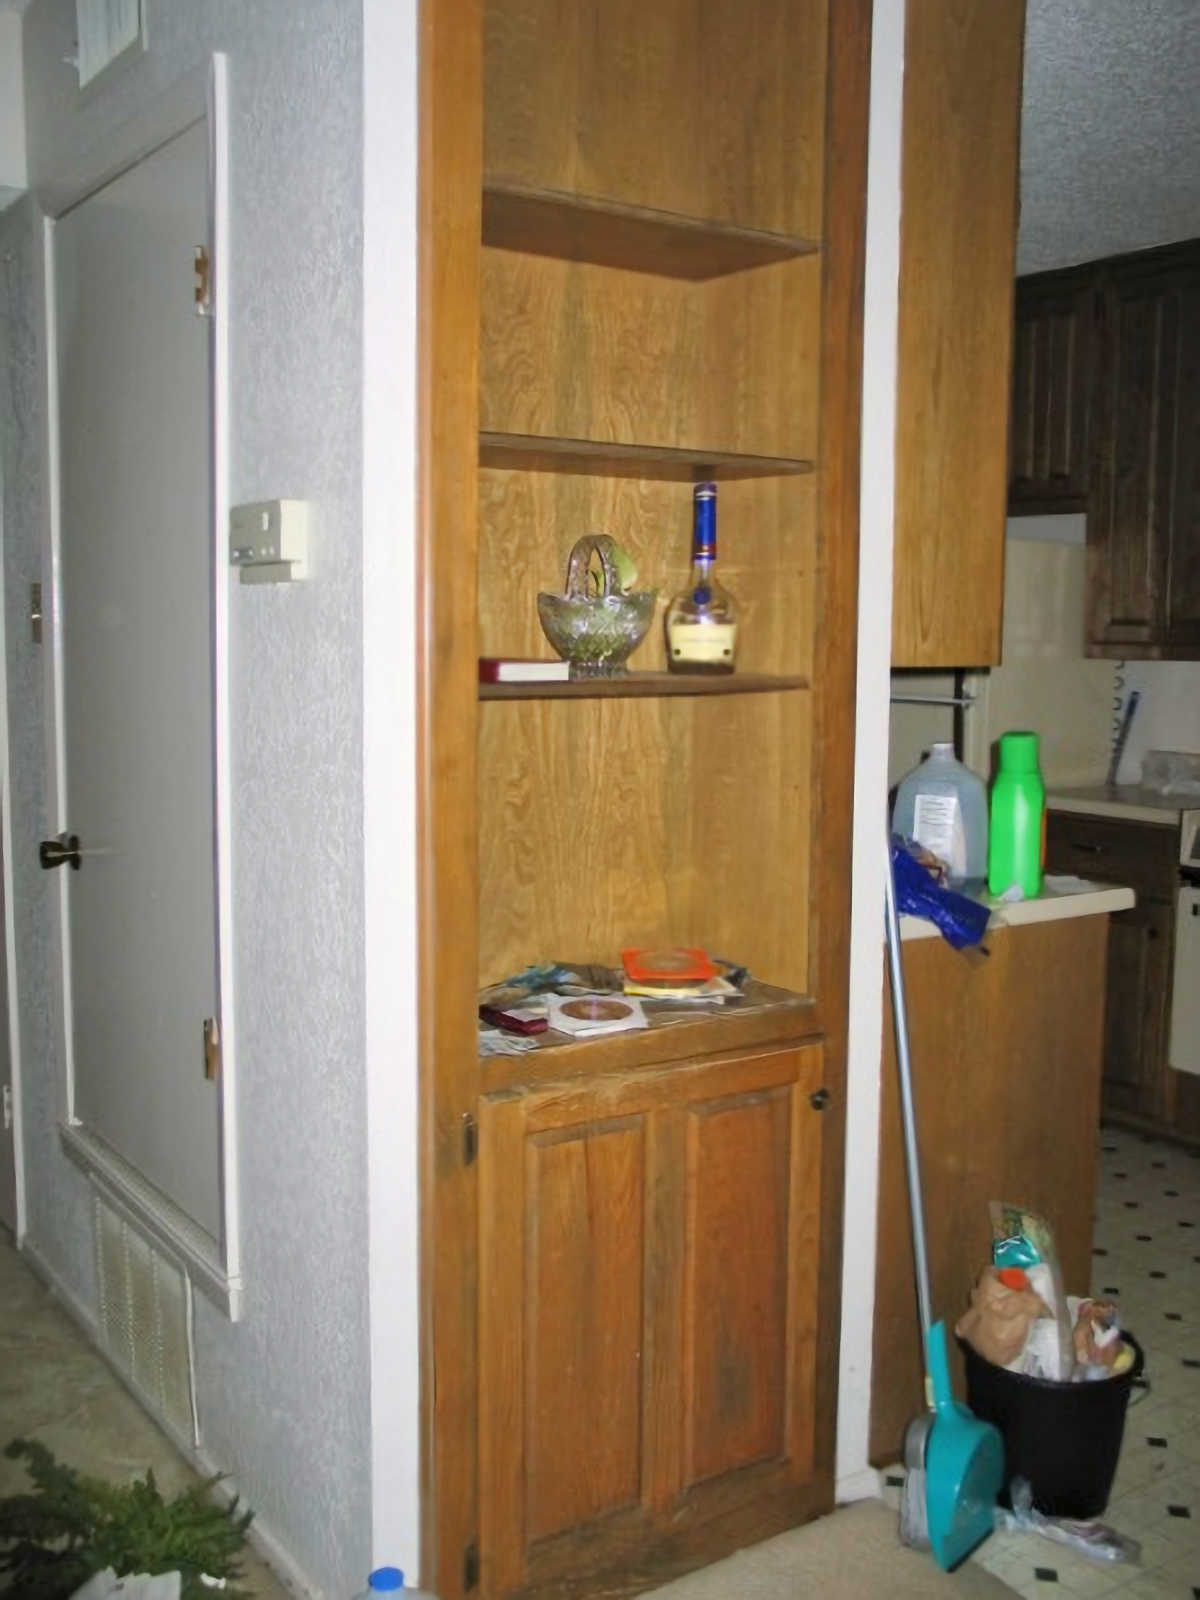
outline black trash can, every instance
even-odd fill
[[[1122,1339],[1133,1348],[1135,1359],[1128,1371],[1116,1377],[1076,1383],[1061,1383],[1017,1374],[988,1362],[964,1341],[959,1341],[965,1357],[967,1402],[974,1415],[995,1425],[1002,1435],[1005,1451],[1004,1504],[1009,1504],[1009,1489],[1014,1478],[1022,1477],[1030,1481],[1034,1506],[1048,1516],[1085,1520],[1101,1515],[1106,1506],[1118,1463],[1130,1390],[1144,1368],[1144,1354],[1135,1339],[1122,1329]]]

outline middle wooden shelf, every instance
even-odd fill
[[[706,675],[648,671],[638,671],[614,677],[558,681],[483,683],[479,684],[479,699],[486,700],[630,698],[711,695],[761,694],[810,688],[809,679],[801,675],[750,674]]]

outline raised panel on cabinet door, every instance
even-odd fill
[[[1112,917],[1107,974],[1103,1095],[1105,1110],[1153,1119],[1163,1116],[1166,1081],[1167,1033],[1173,957],[1172,938],[1174,907],[1168,904],[1146,901]]]
[[[1088,434],[1094,280],[1091,274],[1054,274],[1018,280],[1015,312],[1009,498],[1012,515],[1086,509],[1088,485]]]
[[[1178,301],[1175,282],[1170,275],[1116,272],[1105,287],[1098,425],[1094,462],[1094,486],[1088,526],[1089,596],[1089,645],[1094,648],[1130,646],[1157,653],[1162,643],[1171,491],[1172,445],[1171,428],[1177,367]]]
[[[1173,430],[1174,464],[1169,557],[1166,591],[1166,642],[1172,656],[1200,659],[1200,266],[1193,266],[1181,291],[1178,349],[1179,355]]]
[[[645,1161],[643,1119],[632,1118],[537,1134],[528,1142],[526,1156],[528,1263],[526,1286],[529,1345],[527,1350],[525,1425],[529,1466],[527,1534],[532,1541],[638,1501],[640,1493],[640,1412]]]

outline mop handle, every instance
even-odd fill
[[[932,1317],[925,1227],[916,1130],[907,1014],[901,956],[901,944],[889,837],[885,835],[886,864],[885,887],[885,923],[891,985],[893,1016],[912,1228],[917,1291],[924,1349],[928,1352]]]

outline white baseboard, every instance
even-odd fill
[[[844,1504],[865,1499],[880,1498],[880,1474],[876,1469],[868,1467],[838,1479],[835,1485],[835,1499],[837,1504]]]
[[[89,1344],[117,1379],[200,1476],[207,1478],[219,1475],[224,1471],[203,1449],[194,1446],[146,1405],[144,1398],[131,1387],[125,1376],[109,1359],[97,1340],[97,1320],[94,1311],[85,1304],[26,1235],[19,1251],[34,1273],[52,1292],[87,1339]],[[324,1600],[324,1592],[302,1571],[272,1528],[256,1514],[247,1533],[247,1541],[271,1567],[284,1586],[303,1600]],[[226,1476],[216,1489],[218,1496],[228,1502],[240,1492],[232,1477]]]

